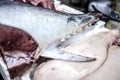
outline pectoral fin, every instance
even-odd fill
[[[50,58],[54,59],[67,61],[78,62],[87,62],[94,61],[97,59],[95,58],[83,56],[76,54],[68,52],[62,51],[59,49],[62,48],[58,46],[62,43],[60,42],[62,41],[58,40],[56,41],[50,45],[49,46],[49,47],[45,49],[41,52],[41,56],[43,57]]]
[[[86,62],[95,61],[96,59],[97,58],[88,57],[75,54],[67,52],[61,51],[46,51],[42,54],[40,55],[43,57],[50,58],[54,59],[67,61],[76,62]]]

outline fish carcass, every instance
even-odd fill
[[[116,40],[119,35],[119,31],[117,30],[111,30],[113,31],[105,30],[107,31],[102,31],[98,33],[91,35],[90,36],[85,38],[81,40],[76,41],[72,43],[72,40],[70,44],[62,47],[62,42],[59,47],[56,47],[54,48],[55,50],[53,51],[53,48],[49,49],[47,52],[47,50],[42,53],[44,53],[48,52],[48,51],[54,52],[58,50],[61,51],[58,53],[62,52],[61,55],[64,51],[66,53],[70,53],[77,54],[89,57],[93,57],[97,59],[96,60],[92,62],[71,62],[56,60],[51,60],[44,63],[37,68],[34,75],[34,80],[80,80],[88,75],[89,75],[97,70],[103,65],[106,60],[108,52],[108,49],[111,44]],[[80,37],[80,35],[76,36],[79,37]],[[59,48],[57,49],[56,50],[55,48]],[[68,40],[64,41],[67,42],[67,41]]]
[[[34,6],[31,5],[18,2],[7,2],[5,1],[0,3],[0,23],[2,27],[0,27],[1,31],[3,28],[3,26],[7,29],[6,27],[21,29],[23,32],[24,30],[26,34],[27,33],[31,36],[32,36],[34,40],[38,43],[39,47],[43,49],[49,44],[57,39],[60,39],[64,37],[68,34],[79,28],[80,28],[85,25],[95,20],[95,19],[94,15],[88,14],[80,15],[64,13],[52,10],[46,9],[40,7]],[[16,54],[15,55],[16,57]]]

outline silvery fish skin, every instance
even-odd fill
[[[94,21],[95,17],[94,16],[89,14],[79,15],[69,14],[56,11],[42,8],[40,7],[33,6],[31,5],[18,2],[2,2],[4,3],[0,3],[0,23],[3,24],[12,26],[23,30],[30,34],[33,38],[37,41],[41,48],[43,48],[45,47],[53,41],[57,40],[55,39],[60,39],[64,37],[65,37],[65,35],[70,33],[75,29],[79,27],[81,27],[89,23],[90,22]]]
[[[4,80],[8,80],[8,79],[4,71],[2,66],[1,65],[0,63],[0,75]]]

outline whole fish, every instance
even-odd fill
[[[94,15],[88,14],[79,15],[71,14],[64,13],[53,10],[51,10],[35,6],[23,3],[17,2],[1,2],[0,5],[0,24],[2,24],[10,26],[24,30],[26,32],[32,36],[38,44],[40,48],[44,49],[45,48],[52,42],[56,40],[56,39],[60,39],[64,37],[68,34],[81,27],[84,26],[93,21],[97,18],[94,17]],[[82,61],[87,61],[92,60],[92,58],[84,57],[82,55],[82,58],[85,58]],[[69,55],[73,56],[77,56],[73,59],[77,59],[76,58],[80,59],[79,61],[81,61],[81,56],[79,58],[78,55],[72,54]],[[62,58],[60,59],[64,59],[63,56],[59,55]],[[54,56],[53,54],[52,59]],[[69,58],[68,61],[70,58],[69,56]],[[47,53],[46,55],[48,55]],[[74,61],[76,60],[72,60]]]

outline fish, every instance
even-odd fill
[[[71,33],[73,30],[74,29],[85,25],[94,20],[94,16],[88,14],[82,15],[73,15],[56,11],[47,9],[41,7],[33,6],[28,4],[17,2],[2,2],[4,3],[0,3],[0,23],[3,24],[9,25],[23,30],[31,35],[41,46],[41,47],[45,47],[46,45],[46,44],[50,43],[50,42],[55,40],[58,35],[59,35],[60,40],[62,36],[66,34]],[[52,35],[54,34],[56,34],[57,35]],[[50,32],[49,33],[49,34],[46,33]],[[52,39],[51,37],[52,36]],[[49,40],[46,40],[47,39]],[[42,44],[43,43],[45,44]]]
[[[68,34],[73,32],[73,31],[78,29],[79,28],[84,26],[97,19],[95,17],[94,15],[89,13],[87,14],[73,14],[65,13],[53,10],[46,9],[41,7],[34,6],[29,4],[18,2],[13,2],[9,1],[11,2],[1,2],[0,5],[0,24],[11,26],[15,28],[21,29],[22,30],[31,35],[33,38],[38,44],[41,49],[45,49],[50,43],[58,39],[60,39],[64,37]],[[90,58],[86,57],[87,62],[93,58]],[[54,56],[50,57],[49,56],[46,58],[54,58]],[[62,56],[60,55],[58,56],[61,56],[61,59],[63,59]],[[74,55],[76,54],[73,55],[78,57],[78,55]],[[82,57],[79,54],[80,58]],[[82,59],[78,60],[81,61],[81,60]],[[73,61],[75,61],[74,59]]]
[[[91,31],[94,31],[95,30],[90,31],[94,34],[90,35],[83,39],[81,39],[77,41],[73,41],[73,42],[69,40],[70,44],[62,47],[55,47],[58,48],[59,52],[64,52],[69,53],[82,55],[83,56],[92,57],[96,58],[96,60],[91,62],[70,62],[58,60],[50,60],[44,63],[37,68],[34,74],[34,80],[81,80],[85,77],[93,73],[99,69],[103,65],[106,60],[108,52],[109,47],[119,36],[119,30],[107,30],[106,27],[103,31],[103,28],[98,28],[99,31],[94,33]],[[82,35],[77,35],[77,37],[80,37]],[[53,52],[53,49],[50,51]],[[76,39],[75,37],[74,39]],[[73,40],[72,38],[71,40]],[[67,43],[67,40],[66,41]],[[62,46],[62,43],[61,44]]]

